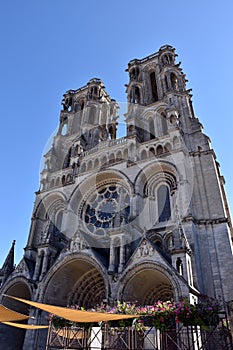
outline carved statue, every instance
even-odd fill
[[[62,103],[64,111],[68,111],[70,106],[71,108],[72,106],[72,97],[70,96],[66,96],[65,98],[64,96]]]
[[[109,129],[110,136],[112,140],[115,140],[116,138],[116,133],[117,127],[116,129],[116,124],[110,124]]]

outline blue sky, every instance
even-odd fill
[[[120,0],[116,1],[46,0],[35,1],[27,0],[2,1],[0,8],[0,72],[1,126],[0,149],[1,159],[0,186],[1,241],[0,248],[0,266],[3,261],[14,239],[16,239],[16,263],[22,256],[27,240],[35,196],[34,192],[39,188],[40,163],[45,145],[58,123],[63,93],[69,89],[75,89],[86,84],[94,76],[102,79],[110,96],[118,101],[126,101],[125,88],[128,78],[125,69],[129,60],[144,57],[156,51],[164,44],[169,44],[175,47],[184,72],[189,80],[188,87],[193,89],[193,102],[196,115],[203,124],[205,133],[210,137],[224,176],[229,204],[233,209],[233,165],[231,152],[233,143],[233,70],[232,66],[233,48],[232,44],[233,32],[232,18],[233,8],[233,0],[221,1],[190,1]]]

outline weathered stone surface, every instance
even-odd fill
[[[3,284],[2,292],[62,306],[77,304],[89,308],[101,303],[115,304],[118,299],[137,302],[141,304],[151,304],[159,299],[189,297],[189,293],[202,293],[228,301],[233,299],[231,225],[222,178],[207,136],[202,133],[202,126],[193,113],[190,91],[186,89],[185,75],[175,61],[175,48],[165,45],[156,53],[143,59],[130,61],[128,65],[129,81],[126,89],[128,100],[125,116],[127,133],[125,137],[116,138],[118,106],[108,95],[101,80],[96,78],[80,89],[67,91],[64,96],[58,132],[51,148],[45,156],[45,167],[41,174],[41,189],[37,192],[30,231],[24,258]],[[27,333],[23,349],[30,349],[34,345],[37,337]],[[44,349],[45,338],[43,334],[39,348]],[[2,336],[0,344],[7,344],[7,340]],[[21,349],[22,345],[14,345],[13,349]]]

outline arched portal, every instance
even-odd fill
[[[75,305],[88,309],[97,306],[105,299],[107,294],[106,289],[106,285],[103,274],[97,266],[88,258],[75,258],[63,263],[61,267],[57,269],[48,282],[45,292],[45,302],[60,306]]]
[[[0,324],[1,343],[2,349],[8,349],[21,350],[23,347],[25,336],[25,330],[9,326],[3,325],[5,324]],[[31,295],[30,290],[26,282],[20,280],[14,282],[10,284],[11,285],[4,290],[4,294],[26,299],[31,300]],[[28,305],[6,297],[3,297],[2,304],[8,308],[23,314],[25,315],[29,315],[29,309]],[[23,323],[27,323],[27,320],[23,322]]]
[[[129,274],[128,279],[126,275],[126,283],[124,288],[122,292],[122,300],[127,301],[135,302],[141,305],[150,305],[154,304],[157,300],[164,301],[169,300],[174,297],[173,288],[168,278],[160,271],[155,268],[148,268],[150,267],[141,269],[137,272],[133,271]]]
[[[105,286],[104,281],[100,273],[94,268],[93,268],[82,275],[76,283],[71,293],[70,297],[68,301],[69,305],[78,305],[83,307],[87,309],[101,304],[101,303],[105,297]]]

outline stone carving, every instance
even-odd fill
[[[14,272],[15,273],[19,274],[23,274],[27,276],[29,276],[29,272],[28,268],[24,259],[22,259],[15,269]]]
[[[138,249],[138,251],[136,257],[139,258],[144,257],[148,257],[149,255],[149,257],[153,256],[154,252],[154,251],[153,247],[148,243],[149,242],[143,241],[141,245]]]
[[[86,243],[80,235],[81,234],[76,233],[73,237],[70,244],[70,251],[73,252],[77,252],[83,250],[87,248],[87,244]]]

